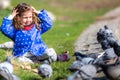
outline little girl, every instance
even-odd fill
[[[33,63],[33,61],[34,57],[35,57],[40,60],[48,59],[49,56],[52,60],[52,61],[56,61],[57,59],[57,55],[54,49],[52,48],[48,48],[44,42],[43,41],[41,37],[42,34],[49,30],[52,26],[52,22],[50,18],[45,10],[38,11],[33,7],[25,3],[20,3],[13,9],[12,13],[8,17],[4,17],[1,27],[1,29],[2,33],[12,40],[14,42],[13,53],[13,57],[17,57],[20,61],[26,62],[25,61]],[[63,56],[66,58],[66,55]]]

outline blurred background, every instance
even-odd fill
[[[50,79],[51,80],[65,80],[67,76],[71,74],[71,73],[68,69],[69,66],[74,59],[72,56],[74,52],[74,44],[80,34],[91,24],[96,21],[96,18],[101,16],[105,13],[119,6],[120,6],[120,0],[0,0],[0,25],[2,22],[3,17],[8,16],[13,8],[13,7],[22,2],[28,3],[29,4],[35,7],[37,10],[46,9],[48,12],[53,21],[53,28],[43,35],[43,39],[48,46],[49,47],[53,47],[56,51],[59,55],[60,54],[64,51],[69,51],[71,56],[71,57],[70,61],[66,62],[55,62],[51,64],[51,65],[53,69],[53,73]],[[43,80],[41,77],[31,71],[21,69],[21,68],[15,66],[15,70],[14,73],[22,79],[20,80]],[[7,55],[11,55],[12,51],[10,49],[6,50],[0,49],[0,60],[1,62],[5,59]],[[12,41],[0,33],[0,43],[3,43],[7,41]],[[33,69],[38,67],[40,65],[38,64],[34,64],[36,65],[31,65]]]

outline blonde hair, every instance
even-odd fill
[[[15,28],[15,29],[20,30],[18,29],[23,29],[24,27],[22,24],[21,18],[22,20],[21,16],[24,12],[28,11],[32,11],[32,7],[29,5],[25,3],[21,3],[19,4],[14,8],[17,9],[18,13],[13,19],[13,24]],[[39,22],[40,24],[40,20],[37,18],[37,14],[33,12],[32,14],[33,22],[36,26],[37,29],[40,29]]]

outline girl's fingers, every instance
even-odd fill
[[[17,16],[15,15],[19,14],[18,9],[13,8],[12,12],[12,16]]]
[[[37,11],[32,5],[31,7],[34,13],[37,13]]]

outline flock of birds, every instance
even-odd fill
[[[120,61],[119,57],[120,45],[118,41],[114,38],[113,33],[107,26],[104,26],[104,29],[100,29],[97,33],[97,40],[101,45],[102,50],[103,48],[103,52],[99,53],[82,54],[81,52],[75,52],[74,55],[76,59],[71,65],[70,64],[69,70],[73,72],[73,74],[67,77],[67,80],[120,80]],[[0,78],[3,79],[1,78],[8,80],[19,80],[21,79],[14,74],[13,75],[14,70],[13,65],[11,63],[11,57],[7,57],[5,61],[1,63],[0,64]],[[40,65],[38,68],[38,73],[41,77],[45,78],[49,78],[51,77],[53,72],[52,67],[48,64],[47,63]],[[105,75],[105,77],[98,78],[97,79],[96,74],[102,71]]]

